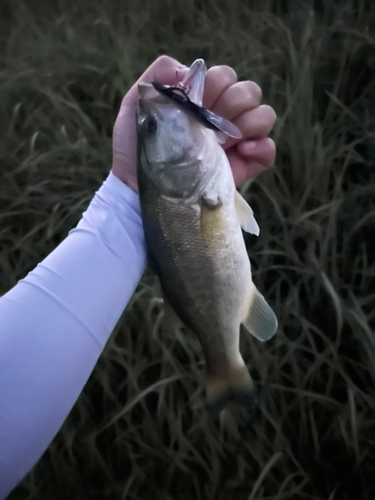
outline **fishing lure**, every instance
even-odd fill
[[[195,119],[205,127],[218,132],[222,132],[228,136],[237,139],[242,139],[242,132],[233,124],[229,121],[219,116],[205,108],[197,104],[190,99],[185,89],[178,87],[170,86],[172,87],[165,86],[158,82],[154,81],[150,83],[158,93],[173,101],[180,109]]]

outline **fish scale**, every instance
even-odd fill
[[[237,246],[244,245],[240,228],[221,248],[208,247],[200,232],[200,215],[195,208],[188,208],[166,200],[153,189],[145,186],[141,180],[139,187],[143,205],[146,205],[144,223],[147,247],[151,249],[150,258],[160,278],[164,295],[180,318],[200,339],[208,367],[215,367],[215,372],[219,371],[223,377],[228,373],[233,356],[238,350],[238,346],[233,340],[237,341],[239,324],[235,317],[238,310],[246,297],[246,287],[251,281],[250,267],[247,260],[235,259]],[[248,280],[239,280],[237,276],[247,274]],[[217,352],[222,352],[220,362],[217,358]],[[230,293],[223,295],[223,289]]]

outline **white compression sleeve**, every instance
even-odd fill
[[[56,249],[0,300],[0,499],[4,499],[39,459],[59,429],[82,390],[107,340],[135,289],[147,263],[138,196],[111,173],[94,198],[78,225]]]

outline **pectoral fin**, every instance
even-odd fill
[[[277,319],[273,311],[257,288],[253,284],[254,290],[247,315],[242,323],[249,332],[259,340],[264,342],[270,339],[276,332],[278,325]]]
[[[259,227],[254,217],[253,211],[248,204],[240,194],[237,190],[236,192],[235,197],[235,204],[237,213],[243,230],[251,234],[258,236],[259,234]]]
[[[226,235],[227,225],[223,215],[223,211],[220,204],[213,208],[208,208],[208,202],[202,200],[200,224],[201,233],[204,243],[210,248],[219,248],[226,244],[227,233]]]

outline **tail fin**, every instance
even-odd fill
[[[257,408],[257,396],[252,379],[244,363],[243,364],[232,367],[225,377],[209,377],[208,379],[206,392],[209,410],[214,414],[218,415],[228,403],[234,402],[244,408],[253,416]]]

